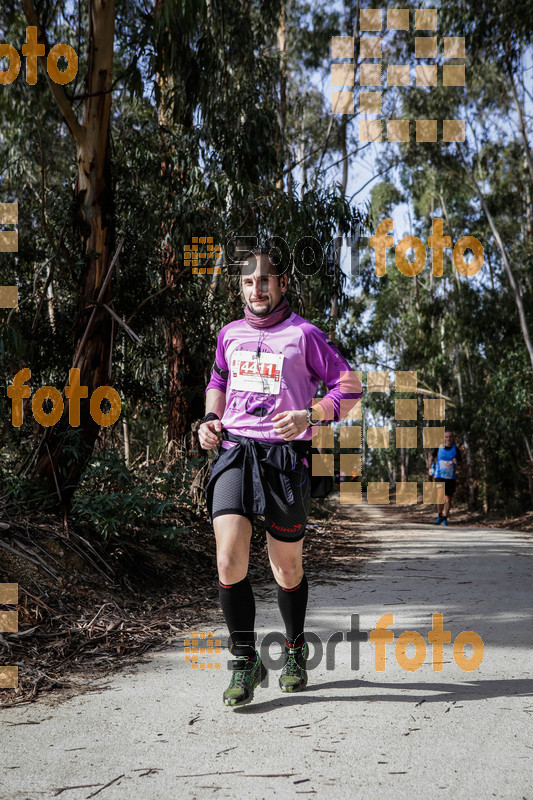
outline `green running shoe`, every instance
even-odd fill
[[[292,648],[285,645],[286,662],[282,670],[279,680],[280,689],[284,692],[295,692],[304,689],[307,684],[307,679],[306,662],[309,652],[308,644],[304,642],[303,646]]]
[[[223,694],[223,700],[225,705],[234,707],[247,704],[252,701],[254,694],[254,690],[267,676],[267,671],[258,653],[255,661],[249,661],[246,656],[240,656],[231,662],[232,673],[230,683],[228,687]]]

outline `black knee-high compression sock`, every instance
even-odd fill
[[[255,612],[255,601],[253,591],[247,576],[235,584],[226,585],[218,581],[219,595],[220,602],[224,616],[231,638],[231,653],[235,656],[245,656],[255,659],[255,638],[254,634]]]
[[[298,646],[304,643],[304,626],[308,595],[308,584],[305,572],[301,581],[297,586],[287,589],[283,588],[278,583],[278,604],[286,629],[286,633],[287,643],[293,646]]]

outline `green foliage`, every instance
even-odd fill
[[[425,270],[415,279],[400,275],[390,252],[386,278],[376,278],[368,251],[362,253],[362,279],[352,287],[334,264],[330,249],[318,274],[304,277],[290,265],[290,306],[327,331],[336,305],[340,346],[356,368],[417,369],[420,387],[447,398],[448,419],[471,451],[476,489],[499,503],[527,503],[533,491],[528,447],[532,446],[531,375],[515,306],[500,254],[471,178],[479,183],[513,265],[530,330],[533,325],[532,186],[513,96],[511,77],[521,100],[525,83],[523,52],[531,53],[531,0],[516,3],[451,1],[439,7],[439,30],[467,38],[467,89],[414,87],[401,93],[401,107],[394,107],[393,94],[384,88],[384,113],[414,119],[466,118],[469,137],[464,146],[415,142],[399,145],[383,145],[370,169],[388,178],[374,184],[365,214],[345,198],[339,181],[340,155],[348,152],[351,175],[361,169],[363,154],[352,118],[332,116],[321,80],[330,81],[330,42],[333,35],[352,33],[354,6],[335,7],[298,0],[287,2],[285,73],[277,46],[282,4],[277,0],[164,0],[160,3],[117,0],[111,131],[111,159],[115,241],[126,238],[112,282],[112,309],[142,341],[133,341],[117,321],[112,382],[122,397],[122,418],[129,422],[132,464],[150,447],[158,452],[166,445],[170,371],[175,370],[190,408],[200,418],[218,329],[243,312],[238,288],[226,269],[215,281],[182,268],[183,248],[195,236],[209,235],[224,246],[233,236],[282,237],[291,250],[303,236],[315,236],[324,250],[333,237],[360,220],[374,227],[406,202],[412,215],[411,233],[427,243],[433,217],[443,217],[445,232],[455,241],[467,232],[483,242],[486,265],[473,281],[456,274],[447,250],[443,278],[432,278],[430,249]],[[73,353],[72,331],[81,308],[77,280],[85,262],[73,192],[77,171],[75,147],[39,66],[37,87],[20,79],[0,91],[0,200],[19,202],[19,253],[0,255],[0,284],[19,286],[19,310],[0,313],[0,376],[4,385],[24,366],[32,368],[31,387],[65,385]],[[123,441],[120,423],[110,432],[106,454],[97,453],[75,499],[75,513],[109,538],[125,527],[172,531],[173,502],[186,505],[186,472],[173,473],[179,490],[172,497],[170,477],[144,469],[127,471],[122,462]],[[21,429],[11,427],[9,402],[1,406],[4,486],[13,496],[44,503],[39,487],[19,475],[45,432],[27,414]],[[78,7],[44,1],[37,4],[51,42],[69,41],[82,54],[88,51],[87,0]],[[0,11],[0,27],[14,44],[23,43],[26,24],[18,3],[7,2]],[[400,454],[393,449],[366,454],[368,475],[380,480],[399,467]],[[397,33],[382,63],[409,63],[413,56],[412,34]],[[390,396],[364,397],[371,418],[393,421]],[[66,89],[78,114],[87,65],[82,56],[76,81]],[[63,470],[80,448],[77,432],[65,436]],[[410,476],[423,469],[422,452],[409,456]],[[165,272],[162,250],[170,255],[174,283]],[[280,104],[283,74],[286,79],[286,108]],[[394,230],[396,241],[406,232]]]
[[[165,539],[169,545],[178,540],[181,534],[190,531],[188,526],[179,524],[181,515],[192,507],[188,492],[192,468],[199,466],[197,461],[190,462],[186,469],[175,468],[171,473],[155,468],[134,471],[127,468],[119,454],[114,451],[108,451],[93,458],[83,477],[72,504],[72,517],[79,525],[88,525],[96,531],[106,543],[120,535],[142,532],[157,541]]]

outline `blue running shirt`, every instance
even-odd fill
[[[441,445],[438,449],[435,476],[436,480],[438,478],[447,480],[456,478],[456,465],[454,464],[452,459],[456,459],[457,462],[461,461],[461,456],[454,443],[449,449]]]

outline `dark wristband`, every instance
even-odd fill
[[[220,420],[220,419],[217,414],[214,413],[214,412],[210,412],[204,416],[201,420],[200,424],[214,420]]]

